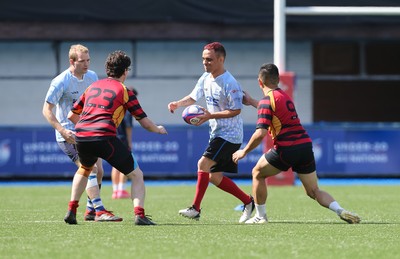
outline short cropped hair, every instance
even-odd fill
[[[226,52],[224,46],[219,42],[213,42],[204,46],[204,50],[214,50],[217,55],[220,56],[226,57]]]
[[[89,49],[86,47],[80,44],[74,44],[76,45],[71,45],[69,52],[69,59],[72,59],[73,61],[77,61],[78,57],[78,52],[87,53],[89,53]]]
[[[258,75],[263,84],[267,85],[271,84],[276,85],[279,83],[279,71],[276,65],[270,63],[268,64],[264,64],[260,67],[259,74],[260,75]]]
[[[125,70],[129,69],[130,65],[131,65],[131,61],[130,57],[126,55],[126,53],[120,50],[118,50],[109,54],[106,60],[105,65],[106,73],[108,77],[118,78],[122,76],[124,74]]]

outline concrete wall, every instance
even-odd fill
[[[91,62],[91,69],[97,72],[100,78],[105,78],[104,65],[105,59],[109,52],[119,49],[123,50],[133,58],[133,70],[130,77],[126,82],[126,86],[134,86],[139,92],[139,99],[146,112],[153,121],[162,124],[181,124],[180,110],[175,114],[170,114],[167,110],[167,104],[188,94],[192,89],[203,71],[201,55],[205,41],[111,41],[95,42],[79,42],[90,48]],[[49,41],[27,42],[21,42],[1,41],[0,46],[0,88],[1,92],[0,113],[0,126],[48,125],[41,113],[44,98],[52,78],[68,67],[68,50],[70,45],[77,42],[63,42],[59,44]],[[258,87],[256,79],[259,67],[262,63],[273,62],[273,46],[272,41],[223,41],[227,51],[226,67],[252,96],[261,98],[262,94]],[[295,72],[296,76],[296,83],[294,97],[298,112],[303,123],[312,123],[312,55],[310,42],[287,42],[287,70]],[[246,124],[254,124],[257,116],[254,108],[245,107],[242,114]]]

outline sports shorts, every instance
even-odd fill
[[[203,154],[203,156],[208,158],[216,162],[216,164],[210,168],[210,173],[217,172],[237,173],[238,169],[237,164],[233,162],[232,158],[232,154],[240,148],[241,144],[235,144],[227,141],[219,137],[218,137],[211,140],[206,150]]]
[[[99,157],[108,162],[110,165],[126,175],[130,173],[138,167],[138,163],[134,158],[130,151],[121,140],[116,137],[113,137],[105,140],[85,142],[79,141],[77,143],[77,148],[81,164],[85,166],[90,167],[94,165]]]
[[[265,155],[265,157],[268,163],[282,171],[286,171],[290,168],[299,174],[306,174],[314,172],[316,169],[315,159],[312,147],[306,147],[293,150],[276,150],[275,148],[271,148]]]
[[[71,144],[65,141],[60,141],[58,142],[57,142],[62,151],[75,163],[79,158],[77,149],[76,144]]]

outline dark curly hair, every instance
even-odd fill
[[[131,65],[131,61],[130,57],[126,55],[126,53],[120,50],[118,50],[109,54],[107,58],[105,63],[106,73],[108,77],[118,78],[122,76],[127,68],[128,70],[130,65]]]

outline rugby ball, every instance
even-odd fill
[[[191,125],[197,124],[200,120],[197,116],[205,114],[204,113],[204,112],[201,107],[202,106],[196,105],[189,105],[191,106],[187,106],[182,113],[182,117],[185,122]]]

